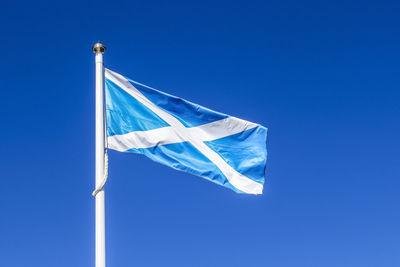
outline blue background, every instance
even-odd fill
[[[167,168],[139,155],[110,152],[110,177],[106,187],[107,266],[286,266],[400,266],[399,159],[400,38],[399,19],[400,5],[398,1],[282,1],[137,1],[2,1],[0,10],[1,86],[0,265],[5,266],[94,266],[94,200],[91,194],[94,187],[94,57],[90,46],[100,38],[108,47],[105,57],[106,66],[135,80],[222,112],[259,123],[269,128],[267,173],[264,196],[241,195],[197,177]]]

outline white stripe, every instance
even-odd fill
[[[187,128],[192,134],[203,141],[209,141],[221,138],[239,133],[253,128],[258,126],[258,124],[253,123],[233,117],[230,117],[213,122],[190,128]]]
[[[115,150],[123,152],[130,149],[137,149],[155,147],[153,146],[170,144],[187,141],[178,136],[175,132],[174,128],[170,127],[164,127],[160,128],[146,131],[136,131],[132,132],[122,135],[115,135],[108,138],[108,147]]]
[[[176,139],[188,141],[219,168],[233,186],[246,193],[253,194],[261,194],[263,186],[256,182],[239,173],[228,164],[214,151],[205,144],[203,142],[200,138],[201,135],[207,136],[204,130],[189,131],[181,122],[174,117],[157,106],[148,99],[140,92],[125,78],[121,75],[105,68],[105,77],[113,82],[122,89],[124,90],[156,114],[170,125],[176,135]],[[252,127],[250,123],[248,127]],[[239,127],[231,127],[234,129]],[[202,131],[202,134],[197,133]],[[169,129],[165,131],[170,131]]]
[[[189,141],[176,134],[174,127],[164,127],[146,131],[136,131],[121,135],[115,135],[108,138],[108,146],[112,149],[123,152],[130,149],[137,149],[155,147],[153,146],[171,144],[181,142]],[[203,141],[209,141],[214,140],[239,133],[253,128],[259,125],[249,122],[234,117],[230,117],[196,127],[187,128],[184,130],[189,131],[189,135],[192,135]]]

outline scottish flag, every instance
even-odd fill
[[[262,194],[267,154],[266,145],[267,129],[263,126],[220,113],[211,110],[177,97],[159,91],[129,79],[105,68],[107,132],[108,148],[123,152],[140,153],[155,161],[179,170],[191,173],[202,177],[240,193],[257,194]]]

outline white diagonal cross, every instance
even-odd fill
[[[199,126],[187,128],[177,119],[150,101],[123,76],[105,68],[105,77],[110,80],[168,123],[170,126],[152,130],[144,131],[137,131],[121,135],[115,135],[108,138],[108,142],[109,148],[119,151],[125,151],[132,148],[147,148],[162,145],[188,141],[198,150],[218,167],[232,185],[245,193],[254,194],[261,194],[263,188],[262,184],[258,183],[239,173],[223,160],[220,155],[206,145],[203,141],[208,141],[217,139],[244,131],[259,126],[256,124],[232,117],[227,118]]]

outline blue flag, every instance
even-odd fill
[[[188,172],[229,188],[239,193],[262,194],[267,154],[266,145],[267,129],[263,126],[220,113],[138,83],[110,70],[105,69],[106,99],[106,120],[108,148],[123,152],[127,152],[143,154],[153,160],[178,170]]]

